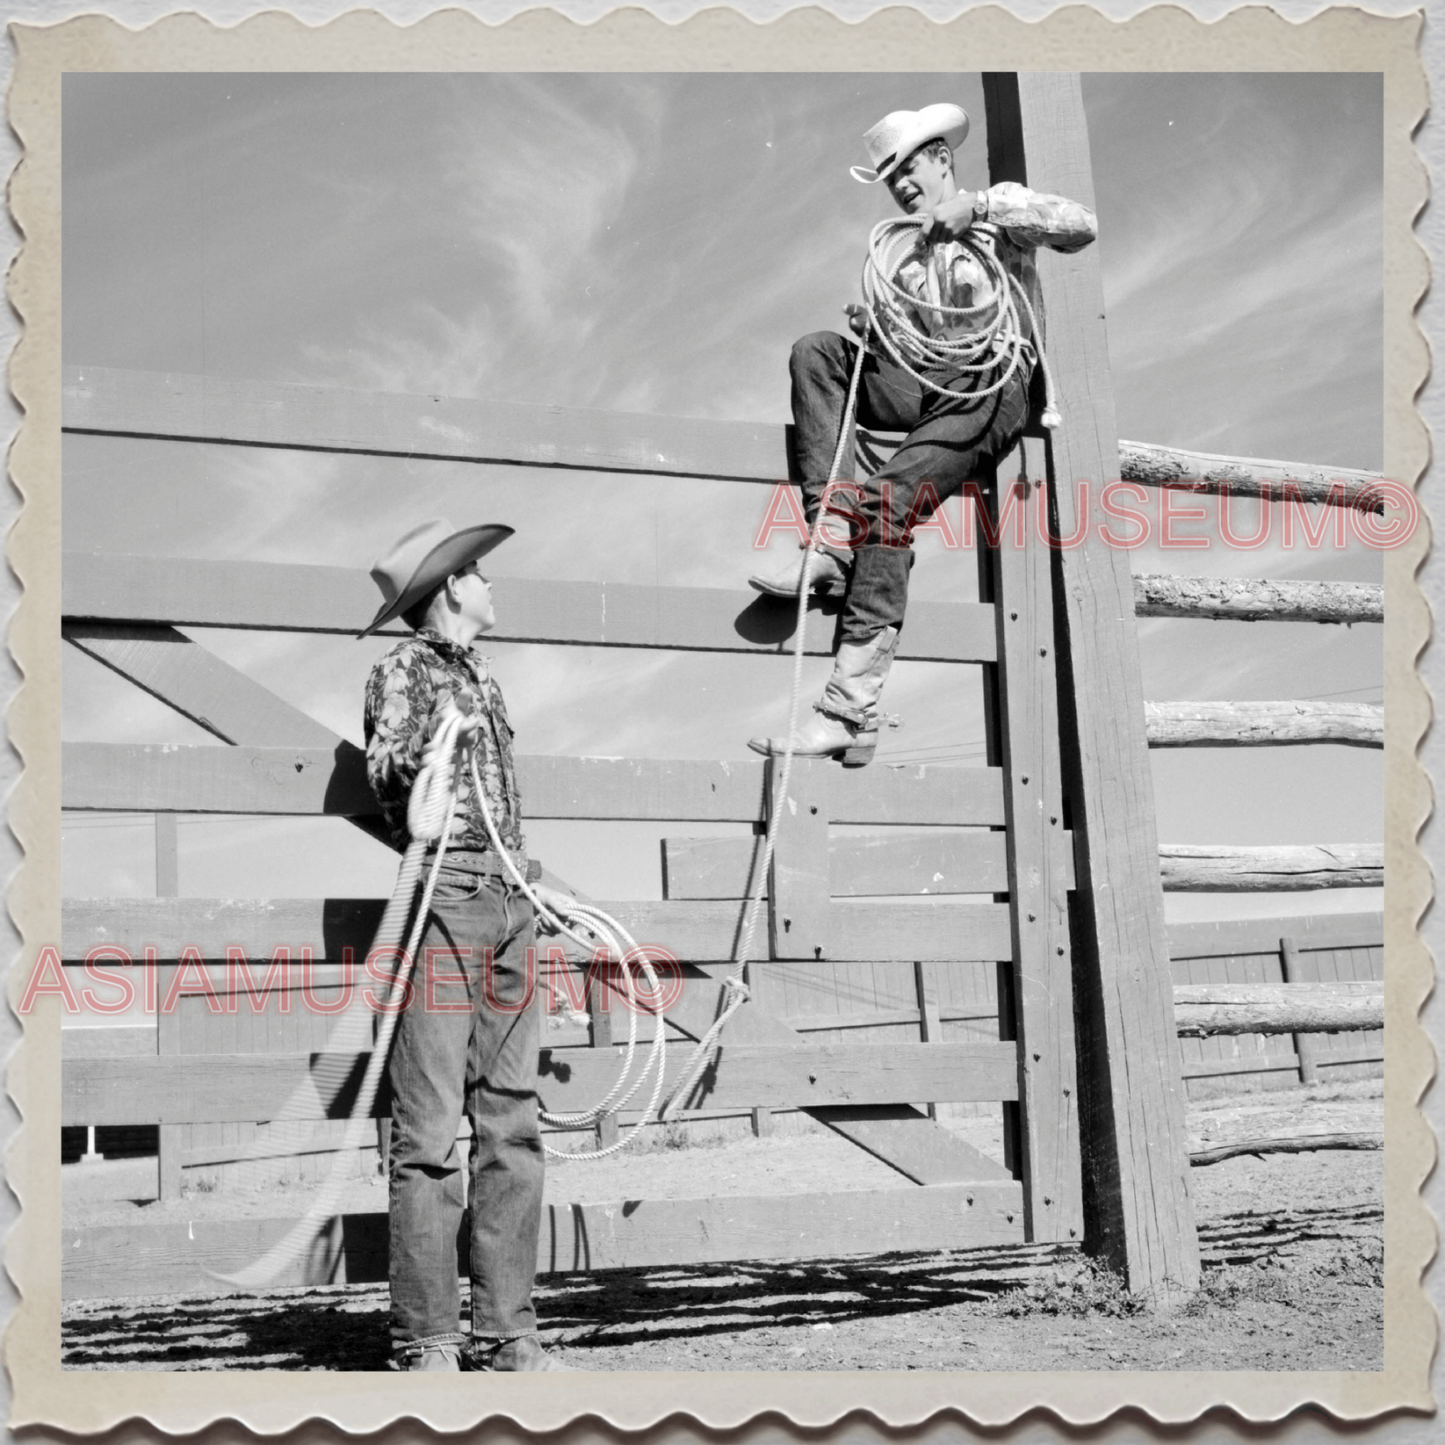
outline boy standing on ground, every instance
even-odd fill
[[[536,1095],[539,1037],[535,984],[533,904],[508,876],[488,834],[469,767],[461,767],[458,800],[447,848],[414,968],[414,999],[399,1017],[387,1074],[392,1098],[390,1162],[390,1293],[394,1370],[562,1370],[538,1341],[532,1295],[541,1216],[544,1161]],[[513,533],[509,526],[479,526],[457,531],[441,520],[408,531],[372,568],[385,602],[361,637],[399,616],[416,631],[377,662],[366,686],[365,729],[369,778],[396,847],[408,845],[407,805],[427,744],[449,703],[462,713],[497,834],[529,883],[541,867],[528,862],[513,764],[512,735],[500,689],[472,644],[495,625],[490,584],[478,569],[478,560]],[[460,1331],[457,1240],[466,1203],[470,1203],[471,1332]],[[472,1125],[470,1189],[465,1188],[456,1138],[464,1108]],[[548,907],[561,898],[534,884]]]

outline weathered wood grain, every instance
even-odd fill
[[[1305,846],[1224,847],[1167,844],[1160,847],[1160,871],[1166,892],[1212,891],[1253,892],[1384,886],[1384,852],[1382,844],[1340,844]]]
[[[1029,1237],[1033,1242],[1063,1242],[1083,1236],[1072,967],[1073,952],[1068,913],[1068,890],[1074,885],[1072,847],[1064,844],[1051,556],[1035,535],[1021,548],[1005,545],[993,551],[998,646],[998,702],[1008,824],[1000,839],[1006,844],[1005,888],[1010,902],[1013,1035],[1018,1042],[1019,1092],[1016,1127]],[[1002,498],[1012,488],[1017,502],[1027,507],[1047,485],[1047,460],[1043,441],[1025,437],[1016,454],[999,464],[995,496]]]
[[[304,1092],[289,1107],[286,1118],[346,1118],[352,1110],[368,1055],[238,1054],[75,1059],[66,1063],[62,1080],[62,1124],[158,1124],[266,1120],[277,1116],[299,1088]],[[723,1042],[688,1104],[694,1108],[727,1108],[889,1104],[903,1100],[982,1102],[1012,1098],[1017,1090],[1015,1048],[1007,1043],[869,1044],[810,1044],[805,1041],[780,1047]],[[555,1112],[577,1111],[604,1095],[617,1076],[622,1050],[542,1049],[536,1086],[544,1109]],[[681,1075],[686,1060],[677,1049],[667,1065],[670,1084]],[[372,1107],[382,1117],[390,1108],[383,1100]]]
[[[379,925],[383,900],[299,899],[244,900],[63,899],[61,908],[62,952],[67,959],[82,959],[88,949],[103,944],[125,948],[138,960],[147,946],[157,948],[161,958],[178,958],[181,948],[196,947],[202,957],[224,959],[227,947],[242,948],[250,959],[269,959],[278,948],[313,949],[317,958],[340,959],[346,947],[363,959]],[[993,961],[1010,955],[1007,905],[944,905],[928,902],[881,906],[860,899],[834,902],[837,958],[871,960],[930,958]],[[600,906],[617,918],[640,943],[657,946],[686,962],[731,959],[741,910],[732,902],[649,902],[603,900]]]
[[[1237,496],[1266,497],[1274,501],[1321,503],[1383,514],[1384,506],[1377,487],[1382,478],[1374,473],[1283,461],[1224,456],[1119,439],[1120,478],[1145,485],[1205,493],[1228,492]]]
[[[537,1268],[543,1274],[785,1257],[801,1258],[1022,1244],[1024,1238],[1019,1188],[1012,1180],[971,1184],[804,1195],[722,1196],[683,1200],[550,1205],[543,1209]],[[295,1222],[290,1218],[183,1222],[136,1226],[67,1227],[61,1230],[62,1296],[66,1299],[164,1294],[215,1294],[234,1289],[221,1276],[252,1263],[286,1235]],[[279,1286],[384,1282],[387,1277],[387,1215],[377,1213],[337,1216],[320,1233],[310,1252],[275,1283]],[[466,1268],[459,1252],[458,1275]]]
[[[1269,1138],[1255,1138],[1190,1152],[1190,1164],[1195,1167],[1202,1167],[1243,1155],[1260,1155],[1268,1153],[1294,1153],[1341,1149],[1382,1151],[1385,1143],[1383,1134],[1356,1132]]]
[[[1208,618],[1247,621],[1303,621],[1331,623],[1384,622],[1383,586],[1379,584],[1324,581],[1250,579],[1142,574],[1132,578],[1135,615],[1145,617]]]
[[[1176,1030],[1181,1037],[1201,1037],[1250,1033],[1268,1034],[1326,1032],[1356,1032],[1384,1027],[1384,988],[1381,982],[1335,982],[1325,983],[1175,985],[1174,991]]]
[[[351,634],[360,633],[377,610],[377,589],[365,570],[307,565],[70,553],[63,558],[62,613],[66,619]],[[492,576],[498,627],[488,636],[503,641],[778,654],[793,651],[797,606],[749,591],[502,577]],[[991,660],[994,644],[991,608],[977,603],[926,603],[911,611],[900,657],[957,662]],[[816,603],[807,614],[805,651],[827,656],[833,649],[838,603]],[[400,622],[381,630],[384,637],[410,634]]]
[[[1303,700],[1297,701],[1263,701],[1145,702],[1147,736],[1150,747],[1263,746],[1326,743],[1382,748],[1384,743],[1384,708],[1378,705]]]
[[[829,760],[798,758],[793,759],[786,799],[783,794],[783,757],[768,759],[768,827],[775,839],[768,880],[767,915],[770,956],[775,959],[818,959],[835,956],[832,949],[833,918],[830,905],[829,854],[830,776],[839,769]]]
[[[1055,553],[1062,776],[1077,840],[1078,877],[1070,932],[1078,1018],[1086,1244],[1122,1272],[1131,1288],[1162,1300],[1197,1288],[1200,1267],[1185,1153],[1184,1094],[1173,1024],[1152,789],[1142,706],[1142,686],[1127,552],[1103,545],[1098,530],[1105,518],[1093,493],[1082,544]],[[1036,261],[1047,314],[1047,347],[1063,423],[1049,438],[1059,536],[1078,534],[1076,480],[1116,478],[1119,464],[1098,246],[1065,257],[1041,247]],[[989,131],[1017,129],[1016,154],[1001,144],[995,176],[1094,205],[1086,119],[1077,75],[1024,73],[990,75],[986,92]]]

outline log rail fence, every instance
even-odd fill
[[[543,1270],[1032,1242],[1079,1242],[1121,1268],[1131,1287],[1163,1298],[1193,1289],[1199,1275],[1182,1119],[1185,1090],[1237,1074],[1372,1069],[1381,1058],[1382,930],[1378,914],[1165,927],[1162,892],[1362,887],[1383,881],[1380,847],[1181,848],[1157,842],[1147,748],[1383,743],[1382,709],[1312,702],[1143,702],[1133,615],[1378,623],[1380,591],[1367,585],[1131,576],[1123,553],[1088,541],[1073,549],[979,545],[979,602],[915,606],[899,656],[982,666],[988,731],[984,767],[796,764],[769,885],[769,953],[691,1105],[749,1114],[763,1131],[776,1111],[799,1109],[903,1176],[886,1192],[550,1206],[538,1246]],[[76,553],[63,562],[62,637],[199,725],[222,746],[64,745],[63,808],[155,815],[156,897],[63,900],[62,956],[74,970],[97,945],[156,951],[170,971],[193,949],[177,1009],[151,1029],[76,1030],[63,1046],[63,1124],[160,1126],[162,1197],[178,1194],[184,1169],[236,1158],[317,1062],[330,1020],[288,1003],[303,982],[293,971],[259,1011],[227,982],[229,949],[264,965],[279,949],[312,950],[312,995],[345,1008],[347,950],[366,951],[380,900],[215,900],[177,896],[176,814],[337,815],[374,834],[378,821],[359,750],[177,630],[225,627],[353,634],[370,618],[375,596],[365,572],[345,568]],[[786,443],[782,428],[69,367],[63,381],[67,433],[254,446],[776,484]],[[661,820],[684,830],[664,842],[661,902],[605,902],[636,937],[668,946],[684,964],[685,990],[668,1023],[678,1039],[700,1037],[712,1020],[774,786],[773,763],[521,756],[518,775],[530,818]],[[1292,496],[1295,479],[1323,503],[1379,510],[1367,477],[1115,442],[1097,256],[1039,257],[1065,429],[1025,439],[978,503],[996,512],[1006,489],[1047,496],[1063,536],[1076,531],[1069,477],[1123,476],[1156,485]],[[794,613],[740,591],[496,578],[500,640],[771,655],[790,650]],[[287,1219],[63,1230],[67,1296],[209,1290],[285,1233]],[[1077,76],[985,76],[991,175],[1093,199]],[[614,1068],[609,1015],[595,989],[581,1021],[547,1034],[538,1086],[548,1109],[574,1109],[604,1090]],[[343,1215],[282,1284],[385,1278],[385,1218]],[[971,1147],[939,1122],[937,1105],[1002,1108],[1004,1163]],[[346,1084],[316,1101],[316,1157],[329,1157]],[[808,615],[806,650],[830,652],[835,615],[820,605]],[[734,838],[687,838],[695,822],[745,824]]]

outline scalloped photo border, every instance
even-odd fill
[[[24,945],[10,972],[11,1007],[42,943],[60,938],[60,81],[63,71],[831,70],[978,70],[1381,71],[1385,82],[1385,476],[1417,486],[1428,460],[1428,435],[1413,401],[1430,364],[1413,312],[1428,283],[1428,261],[1411,228],[1427,196],[1426,171],[1411,141],[1428,103],[1418,48],[1423,16],[1389,18],[1340,8],[1298,23],[1256,6],[1205,24],[1175,6],[1157,6],[1122,24],[1078,5],[1031,24],[991,6],[942,24],[901,8],[848,24],[819,9],[795,10],[765,25],[717,8],[674,26],[631,8],[583,26],[550,11],[532,11],[495,26],[453,9],[404,28],[371,11],[355,11],[316,29],[274,11],[225,30],[194,14],[175,15],[136,32],[96,14],[45,27],[11,25],[17,60],[8,113],[24,152],[10,183],[10,207],[23,241],[7,287],[24,332],[10,359],[9,383],[26,416],[9,461],[24,507],[9,537],[8,557],[25,590],[8,638],[24,681],[8,719],[25,771],[11,801],[10,823],[26,855],[8,900]],[[1419,1191],[1434,1162],[1434,1139],[1416,1104],[1434,1074],[1434,1052],[1417,1018],[1434,974],[1416,925],[1432,896],[1431,874],[1415,840],[1431,808],[1430,781],[1415,756],[1431,711],[1414,663],[1430,634],[1429,611],[1414,579],[1430,545],[1424,524],[1406,546],[1386,553],[1385,693],[1386,697],[1386,1297],[1384,1369],[1378,1372],[740,1372],[450,1377],[421,1386],[398,1374],[61,1371],[58,1000],[47,997],[24,1021],[25,1038],[8,1068],[8,1088],[25,1122],[5,1161],[23,1213],[6,1244],[6,1263],[22,1299],[4,1340],[13,1389],[11,1423],[96,1433],[135,1418],[179,1434],[228,1418],[270,1435],[318,1418],[359,1433],[409,1418],[448,1432],[503,1418],[542,1432],[587,1415],[633,1431],[679,1415],[727,1430],[770,1413],[815,1430],[862,1411],[891,1428],[918,1424],[942,1412],[991,1428],[1040,1411],[1077,1425],[1101,1421],[1128,1407],[1168,1424],[1223,1408],[1260,1423],[1310,1405],[1352,1422],[1399,1410],[1432,1411],[1429,1370],[1438,1327],[1420,1279],[1435,1250],[1435,1225]]]

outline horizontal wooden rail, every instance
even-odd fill
[[[1255,954],[1273,955],[1278,961],[1281,937],[1291,937],[1301,952],[1359,948],[1382,948],[1385,922],[1380,911],[1362,911],[1349,913],[1275,916],[1250,919],[1177,923],[1166,926],[1170,956],[1176,962],[1200,958],[1213,958]]]
[[[1322,503],[1382,514],[1384,509],[1378,490],[1380,474],[1292,462],[1216,455],[1120,439],[1119,444],[1121,479],[1135,483],[1197,492],[1220,493],[1295,502]]]
[[[991,893],[1008,891],[1007,836],[1001,832],[948,833],[892,831],[873,835],[839,834],[828,839],[829,891],[835,897]],[[739,899],[747,897],[763,841],[759,838],[663,839],[665,894],[669,899]],[[1073,882],[1072,834],[1060,829],[1056,842],[1066,887]]]
[[[201,958],[224,959],[228,948],[242,949],[247,957],[267,960],[279,949],[312,949],[316,958],[341,959],[348,948],[364,960],[380,921],[384,900],[294,899],[235,900],[163,899],[74,899],[61,901],[62,951],[67,958],[82,960],[90,949],[103,945],[124,949],[138,961],[151,946],[160,958],[178,958],[182,949],[196,949]],[[881,905],[869,900],[841,900],[831,905],[836,935],[829,957],[838,960],[953,960],[997,962],[1012,956],[1007,904],[941,904],[933,900]],[[659,902],[603,901],[600,905],[617,918],[638,942],[655,946],[688,963],[732,959],[742,910],[735,902]]]
[[[1384,710],[1381,705],[1307,701],[1261,701],[1145,702],[1148,741],[1150,747],[1247,746],[1331,743],[1380,748],[1384,742]]]
[[[786,428],[782,425],[507,403],[428,395],[368,392],[205,376],[71,365],[62,371],[62,430],[81,433],[433,459],[772,482],[786,476]],[[1221,456],[1120,440],[1121,479],[1146,484],[1284,496],[1283,485],[1296,483],[1304,500],[1331,500],[1330,484],[1343,483],[1347,505],[1366,506],[1371,474],[1309,464]]]
[[[1308,621],[1330,623],[1384,622],[1384,597],[1382,584],[1177,576],[1170,574],[1141,574],[1133,577],[1136,615],[1144,617],[1197,618],[1250,621]]]
[[[62,563],[62,615],[68,620],[358,634],[377,610],[377,589],[365,570],[310,565],[68,553]],[[797,605],[750,591],[512,578],[491,574],[499,626],[488,637],[499,641],[756,653],[791,653]],[[907,636],[900,641],[900,658],[951,662],[992,662],[997,656],[995,610],[985,603],[923,603],[910,609]],[[805,648],[816,656],[832,652],[839,603],[815,601],[808,615]],[[406,635],[410,630],[397,622],[384,635]]]
[[[346,742],[332,749],[69,743],[62,746],[62,807],[82,810],[371,814],[379,811],[367,783],[362,750]],[[519,755],[515,763],[527,817],[762,823],[764,762],[755,758],[709,761]],[[1001,826],[1005,820],[1000,768],[916,764],[876,765],[866,769],[836,771],[829,782],[832,821],[848,824]]]
[[[1384,987],[1381,981],[1276,984],[1195,984],[1174,986],[1176,1029],[1183,1038],[1252,1033],[1275,1034],[1372,1030],[1384,1027]]]
[[[772,1257],[823,1257],[1022,1244],[1024,1235],[1021,1185],[1011,1180],[989,1183],[765,1196],[712,1195],[699,1199],[549,1205],[544,1208],[538,1254],[539,1273],[668,1266]],[[213,1294],[234,1290],[222,1277],[254,1262],[287,1234],[295,1219],[229,1220],[61,1228],[62,1294],[65,1299],[162,1294]],[[311,1250],[274,1282],[275,1286],[384,1282],[387,1277],[387,1215],[383,1213],[337,1215],[323,1228]],[[459,1255],[459,1274],[466,1271],[465,1257]]]
[[[287,1117],[313,1119],[349,1117],[369,1055],[238,1054],[76,1059],[67,1063],[62,1084],[62,1124],[155,1124],[273,1120],[298,1090]],[[1017,1046],[1006,1042],[883,1044],[834,1043],[776,1047],[723,1042],[704,1077],[683,1102],[692,1107],[867,1105],[912,1101],[985,1102],[1017,1099]],[[583,1109],[603,1096],[617,1077],[621,1049],[543,1049],[539,1057],[538,1091],[544,1109],[569,1112]],[[677,1082],[690,1055],[679,1047],[668,1061],[668,1081]],[[383,1099],[372,1113],[384,1117],[390,1106]]]
[[[1165,892],[1203,891],[1256,892],[1384,886],[1384,853],[1382,844],[1239,847],[1171,845],[1160,846],[1161,875]]]
[[[1182,1070],[1183,1078],[1206,1080],[1253,1074],[1287,1073],[1298,1076],[1300,1059],[1295,1051],[1284,1053],[1257,1054],[1229,1059],[1209,1059],[1185,1063]],[[1383,1063],[1384,1056],[1382,1044],[1375,1043],[1348,1049],[1331,1048],[1328,1052],[1317,1053],[1314,1062],[1320,1068]]]

